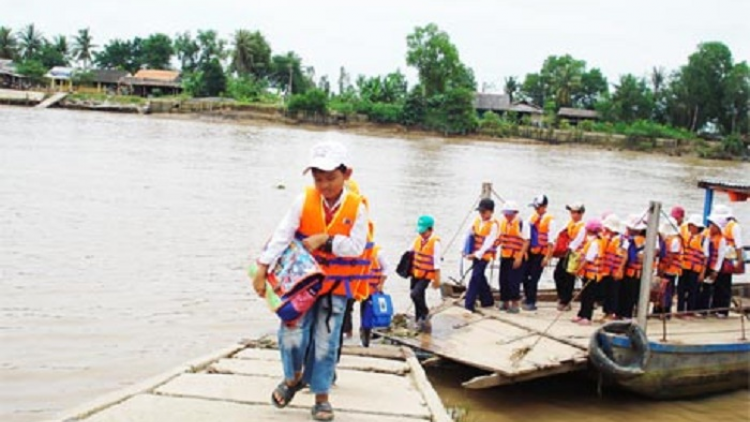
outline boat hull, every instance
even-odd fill
[[[725,391],[742,389],[750,387],[750,344],[746,340],[735,343],[691,345],[671,344],[649,342],[648,351],[649,355],[641,375],[622,376],[616,373],[607,373],[606,368],[599,368],[603,374],[622,387],[638,394],[658,399],[670,399],[709,394]],[[635,360],[635,352],[628,337],[623,335],[605,333],[609,340],[614,362],[626,362]]]

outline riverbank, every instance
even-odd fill
[[[283,106],[278,104],[242,103],[219,98],[197,99],[176,97],[153,99],[124,96],[108,96],[104,94],[73,94],[61,102],[57,107],[87,111],[103,111],[121,113],[156,114],[162,116],[205,120],[214,122],[223,121],[235,124],[264,124],[300,127],[309,130],[337,130],[378,137],[477,139],[486,141],[531,144],[574,145],[618,151],[636,151],[674,156],[681,156],[740,161],[750,161],[750,151],[747,146],[745,155],[738,155],[726,152],[722,142],[701,139],[685,140],[584,131],[575,127],[562,129],[515,125],[511,131],[482,130],[467,135],[449,135],[395,124],[370,123],[364,115],[346,115],[333,113],[323,116],[287,115]],[[27,106],[32,106],[42,101],[46,94],[42,92],[0,90],[0,104]]]

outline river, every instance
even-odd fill
[[[238,340],[275,332],[275,318],[252,292],[244,271],[251,256],[257,253],[290,203],[310,180],[302,175],[311,145],[322,140],[338,140],[348,145],[358,185],[369,196],[378,239],[392,264],[413,238],[416,218],[421,213],[432,213],[445,246],[455,235],[478,196],[482,182],[492,182],[500,196],[525,204],[541,192],[550,196],[550,211],[564,221],[566,201],[584,200],[591,216],[611,209],[621,215],[644,211],[650,199],[663,201],[666,207],[679,202],[691,212],[701,211],[703,191],[695,187],[698,177],[748,178],[750,165],[564,146],[495,142],[465,139],[375,137],[344,132],[101,113],[0,107],[0,421],[17,422],[40,420],[99,395],[131,384]],[[706,415],[721,415],[721,420],[748,420],[747,391],[681,404],[652,404],[636,398],[597,400],[593,386],[571,379],[580,391],[574,394],[557,380],[476,393],[455,389],[455,369],[431,374],[445,400],[452,406],[466,403],[471,409],[471,421],[511,420],[514,414],[558,421],[586,418],[594,414],[613,420],[632,414],[652,419],[705,419]],[[409,308],[406,282],[393,275],[388,288],[395,297],[397,311]],[[445,273],[458,273],[458,242],[447,249]],[[750,223],[750,202],[732,206],[740,220]],[[434,305],[439,299],[436,290],[427,296]]]

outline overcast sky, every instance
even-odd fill
[[[612,84],[624,72],[643,76],[654,66],[662,66],[671,71],[682,65],[701,41],[721,41],[728,45],[737,61],[750,59],[750,0],[744,0],[566,0],[382,0],[367,2],[351,0],[269,0],[261,2],[248,0],[68,0],[62,3],[43,0],[6,1],[0,14],[0,25],[17,30],[32,22],[48,37],[59,34],[72,35],[80,28],[89,27],[97,45],[101,46],[113,38],[127,39],[159,32],[171,35],[188,30],[194,34],[199,29],[215,29],[227,40],[236,29],[261,30],[276,54],[292,50],[301,56],[305,65],[315,66],[317,78],[327,73],[335,86],[341,65],[351,74],[383,75],[399,68],[413,80],[415,73],[405,65],[406,37],[416,27],[432,22],[448,33],[459,50],[462,61],[473,69],[480,85],[484,82],[495,83],[501,90],[503,78],[510,76],[523,77],[526,73],[538,71],[546,56],[569,54],[601,69]]]

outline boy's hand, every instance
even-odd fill
[[[252,282],[253,282],[253,287],[257,294],[261,297],[265,296],[266,285],[265,284],[267,275],[268,265],[258,263],[257,266],[257,270]]]
[[[435,279],[431,282],[431,286],[434,290],[435,289],[439,288],[441,283],[440,277],[438,274]]]
[[[513,263],[513,269],[517,269],[521,267],[523,260],[523,255],[520,255],[520,254],[516,256]]]
[[[302,240],[303,245],[311,252],[316,250],[323,246],[328,239],[330,235],[323,233],[317,234],[309,236]]]

